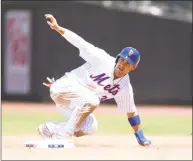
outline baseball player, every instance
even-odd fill
[[[39,132],[43,138],[60,138],[76,136],[77,137],[94,134],[97,129],[97,122],[95,117],[92,113],[99,105],[103,101],[114,98],[117,104],[118,109],[127,115],[127,119],[134,131],[134,134],[139,144],[143,146],[151,145],[151,141],[145,138],[144,134],[140,126],[141,124],[140,116],[137,112],[134,100],[133,92],[128,73],[131,71],[136,69],[140,60],[140,53],[135,48],[129,47],[124,48],[115,59],[103,50],[91,44],[78,35],[68,29],[59,26],[55,18],[50,13],[45,15],[48,25],[66,39],[70,43],[79,49],[79,56],[85,60],[85,63],[81,66],[69,72],[66,72],[64,76],[57,80],[47,78],[49,83],[42,83],[46,86],[50,88],[50,95],[56,105],[56,108],[62,112],[69,120],[66,122],[61,122],[57,123],[53,122],[48,122],[40,125],[38,129]]]

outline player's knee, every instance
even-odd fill
[[[74,132],[74,136],[77,137],[86,136],[87,135],[91,135],[95,133],[96,133],[97,129],[97,125],[95,124],[93,124],[89,129],[85,131],[86,130],[80,130],[76,132]]]
[[[60,86],[56,83],[58,82],[55,82],[50,88],[50,95],[53,101],[57,104],[64,104],[62,105],[68,104],[68,100],[66,98],[68,97],[64,96],[68,94],[64,92],[61,92]]]
[[[85,124],[82,128],[82,130],[85,134],[90,135],[94,134],[95,133],[96,133],[98,127],[98,123],[94,115],[92,114],[91,113],[87,119],[86,118]]]
[[[92,135],[92,134],[96,133],[98,126],[98,124],[96,120],[90,127],[88,130],[88,135]]]

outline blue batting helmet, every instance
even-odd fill
[[[139,62],[140,60],[140,54],[135,48],[129,47],[127,47],[123,49],[120,53],[120,54],[117,55],[116,59],[116,63],[117,63],[119,58],[121,57],[127,61],[129,63],[136,66]]]

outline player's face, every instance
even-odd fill
[[[135,66],[130,64],[125,60],[123,58],[119,58],[119,59],[115,67],[114,75],[115,77],[116,78],[122,77],[129,73],[130,71],[135,69]]]

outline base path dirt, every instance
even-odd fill
[[[31,149],[24,147],[24,142],[29,141],[35,140],[39,140],[40,138],[36,136],[4,136],[2,141],[2,159],[5,160],[67,160],[65,159],[72,160],[95,160],[119,160],[117,159],[126,160],[142,160],[140,159],[149,160],[183,160],[192,160],[192,142],[191,137],[183,137],[155,136],[151,136],[152,141],[156,147],[152,148],[145,148],[138,145],[134,137],[130,136],[118,135],[105,136],[97,135],[92,136],[87,136],[74,140],[76,147],[72,149],[45,149],[31,148]]]

